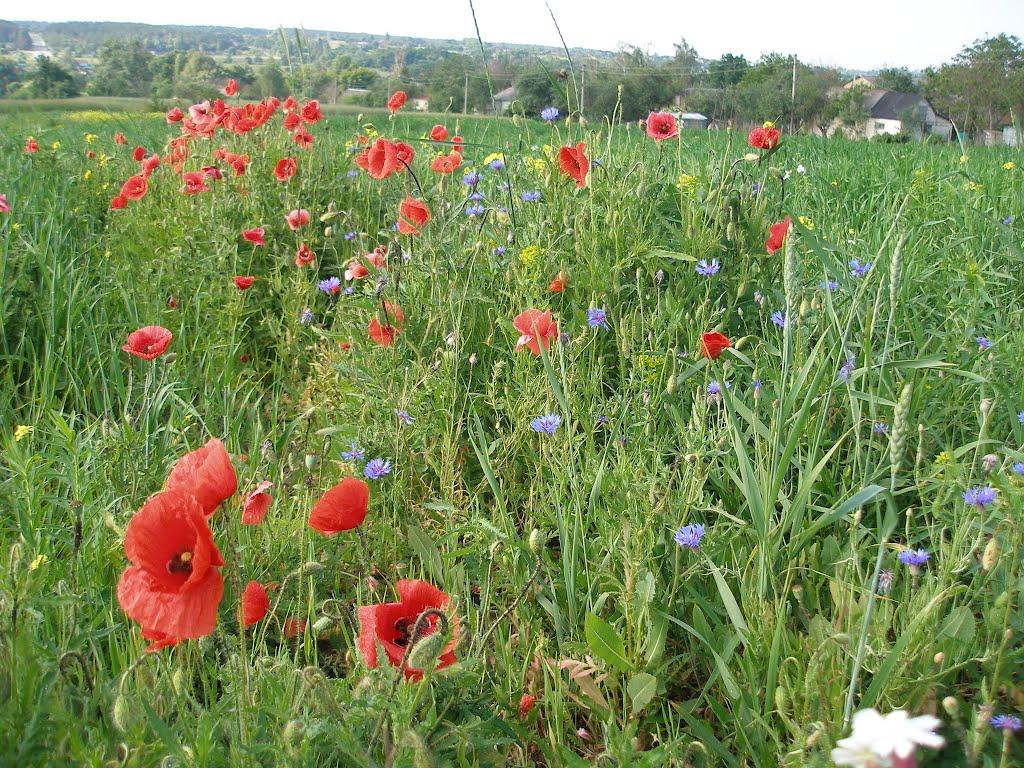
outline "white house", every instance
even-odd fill
[[[924,135],[934,135],[948,141],[952,135],[952,123],[945,117],[937,113],[928,100],[919,94],[897,92],[884,89],[873,89],[865,92],[862,106],[868,117],[860,122],[849,132],[860,138],[870,138],[881,135],[909,134],[920,140]],[[827,135],[846,130],[839,121],[834,121],[827,130]]]

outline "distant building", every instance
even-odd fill
[[[690,112],[677,113],[677,119],[681,124],[681,128],[692,129],[706,129],[708,124],[708,118],[700,113]]]
[[[429,107],[429,101],[424,98],[413,98],[410,100],[412,107],[412,109],[416,111],[427,111]]]
[[[508,110],[513,102],[516,98],[516,92],[514,87],[510,86],[494,94],[494,101],[496,110],[500,113]]]
[[[875,87],[873,79],[863,75],[857,75],[842,85],[843,90],[849,90],[856,87],[864,87],[872,90]]]
[[[906,134],[920,139],[927,135],[933,135],[947,141],[952,137],[952,122],[936,112],[929,101],[919,94],[897,92],[884,89],[871,89],[864,93],[862,106],[868,117],[853,126],[844,126],[837,119],[828,128],[826,133],[830,136],[840,132],[859,138],[872,138],[876,136]]]

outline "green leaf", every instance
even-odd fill
[[[407,527],[407,533],[410,546],[422,562],[424,569],[435,579],[441,580],[443,570],[443,564],[440,552],[431,538],[424,531],[410,523]]]
[[[599,658],[611,666],[624,672],[629,672],[633,667],[626,657],[623,641],[611,625],[593,613],[588,613],[585,620],[585,637],[590,650]]]
[[[734,626],[740,635],[742,641],[746,644],[746,635],[749,630],[738,604],[728,584],[715,563],[708,556],[707,561],[711,568],[714,579],[724,606]]]
[[[642,711],[652,700],[657,690],[657,678],[652,674],[645,672],[640,672],[633,675],[630,679],[627,685],[627,689],[632,705],[632,711],[635,713]]]

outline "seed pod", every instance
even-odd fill
[[[129,704],[125,696],[119,693],[115,699],[112,709],[112,720],[113,724],[120,732],[125,733],[129,730],[131,723],[131,716]]]
[[[959,703],[955,696],[947,696],[942,701],[942,706],[948,715],[955,716],[959,707]]]
[[[173,689],[178,696],[182,696],[186,694],[187,690],[187,685],[186,676],[183,668],[179,667],[172,675],[171,682]]]
[[[330,616],[321,616],[313,623],[313,629],[315,634],[318,634],[327,630],[332,627],[335,622],[334,618]]]
[[[775,705],[780,714],[784,714],[787,712],[788,698],[787,692],[784,686],[780,685],[775,688],[774,697]]]
[[[540,530],[535,528],[531,532],[529,536],[529,547],[536,557],[540,555],[544,547],[543,536]]]
[[[736,239],[737,230],[735,222],[730,221],[726,228],[726,237],[727,241],[732,242]]]

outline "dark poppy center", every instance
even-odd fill
[[[192,563],[193,555],[191,551],[186,550],[176,555],[168,562],[167,567],[169,573],[192,574]]]
[[[403,648],[407,646],[412,638],[411,635],[415,625],[415,620],[411,621],[405,617],[401,617],[394,622],[394,629],[398,634],[392,642],[398,647]],[[432,616],[428,621],[420,636],[421,638],[432,633],[434,629],[435,620]]]

